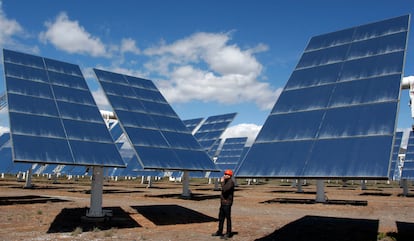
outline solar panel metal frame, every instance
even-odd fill
[[[236,175],[240,177],[332,178],[342,178],[387,179],[388,175],[399,101],[401,80],[403,73],[409,28],[410,15],[403,16],[312,37],[285,87],[244,160],[236,171]]]

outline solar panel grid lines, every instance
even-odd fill
[[[400,178],[399,167],[401,163],[400,164],[399,157],[399,153],[401,146],[403,132],[399,131],[395,133],[394,143],[392,151],[392,154],[390,166],[389,178],[392,180],[397,180]]]
[[[346,29],[331,33],[316,36],[311,38],[295,69],[252,146],[236,173],[237,176],[256,177],[274,177],[353,178],[382,179],[387,177],[395,128],[397,110],[399,104],[400,88],[407,42],[410,15],[399,17]]]
[[[103,90],[107,97],[121,126],[125,133],[128,140],[132,145],[138,160],[144,169],[183,170],[198,170],[215,171],[216,167],[189,130],[185,126],[178,116],[158,90],[152,81],[136,77],[119,74],[103,70],[93,69]]]
[[[13,160],[19,162],[44,163],[55,164],[103,166],[125,166],[108,131],[79,67],[76,65],[55,60],[4,49],[3,52],[7,97],[13,153]]]
[[[407,148],[404,161],[401,174],[401,179],[414,180],[414,132],[412,131],[410,131],[409,136],[407,147]]]

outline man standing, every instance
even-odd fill
[[[211,235],[216,236],[221,236],[226,239],[232,237],[232,229],[231,212],[231,208],[233,203],[234,191],[234,187],[235,185],[232,179],[233,174],[232,170],[225,170],[224,175],[221,179],[221,196],[220,194],[221,203],[219,213],[219,223],[217,232],[216,232]],[[227,226],[226,233],[223,237],[223,229],[225,218],[227,221]]]

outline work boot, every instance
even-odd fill
[[[232,237],[232,234],[231,233],[227,233],[220,238],[224,239],[227,240],[227,239]]]
[[[223,236],[222,232],[216,231],[218,232],[213,233],[212,236]]]

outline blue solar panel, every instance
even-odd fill
[[[125,165],[110,135],[80,70],[79,66],[50,59],[12,51],[5,49],[3,53],[6,82],[7,98],[13,149],[13,160],[19,162],[48,163],[76,165],[123,166]]]
[[[199,142],[206,151],[209,151],[211,147],[215,144],[225,130],[233,120],[238,113],[230,113],[221,115],[211,116],[206,119],[199,128],[194,135]]]
[[[202,118],[194,118],[196,119],[183,120],[184,125],[192,132],[199,126],[204,119]]]
[[[109,127],[110,133],[113,139],[116,141],[120,138],[123,134],[122,128],[120,126],[118,122],[117,122],[115,123],[114,123]]]
[[[235,169],[239,163],[240,160],[245,149],[245,145],[247,141],[247,137],[239,137],[235,138],[227,138],[224,142],[217,159],[215,163],[220,170],[223,171],[227,169],[235,170]],[[210,177],[220,177],[224,174],[221,172],[219,173],[210,173]]]
[[[131,143],[140,163],[144,169],[194,170],[217,170],[214,164],[199,144],[152,82],[152,81],[135,77],[94,69],[96,75],[107,97],[113,108],[118,120],[128,139]]]
[[[355,177],[374,178],[387,178],[390,160],[397,113],[410,15],[399,17],[313,37],[310,41],[291,76],[256,139],[236,173],[239,177],[278,177],[351,178]]]
[[[218,149],[221,143],[221,139],[219,138],[213,145],[208,152],[208,154],[211,158],[216,157],[219,153],[219,149]]]
[[[399,157],[399,153],[402,140],[403,132],[396,132],[395,134],[394,143],[392,151],[391,163],[390,170],[389,178],[393,180],[398,180],[400,177],[400,172],[399,167],[401,163],[400,164]]]
[[[402,169],[401,178],[401,179],[414,180],[414,132],[412,131],[410,131],[410,133],[408,141],[406,153]]]

